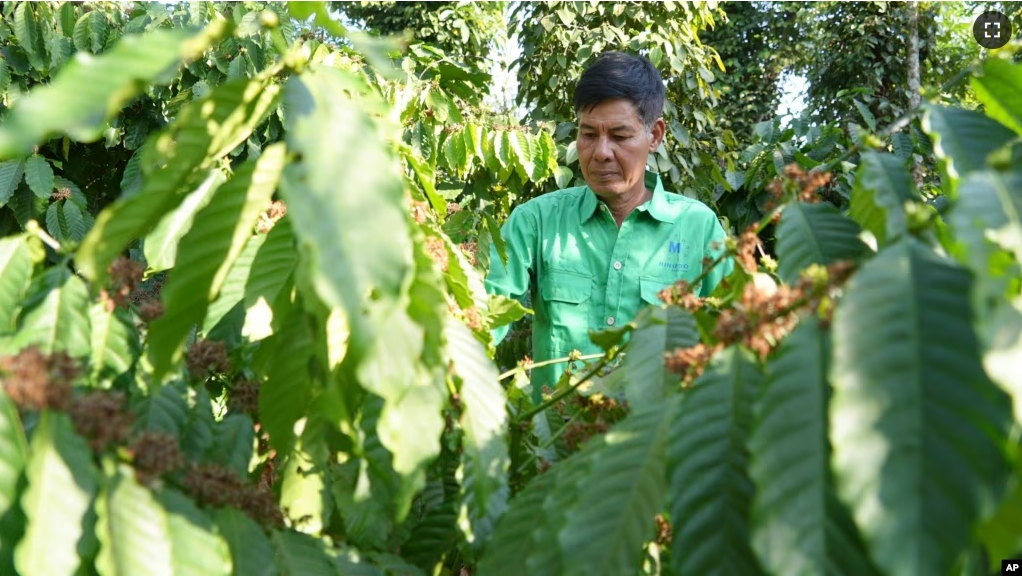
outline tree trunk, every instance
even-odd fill
[[[906,7],[908,11],[908,30],[909,36],[907,70],[909,109],[916,109],[920,104],[921,99],[920,88],[919,32],[918,27],[918,2],[909,2]],[[913,178],[917,188],[921,186],[923,179],[921,159],[913,154]]]

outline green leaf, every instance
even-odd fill
[[[893,155],[867,152],[863,154],[852,193],[849,215],[861,226],[875,235],[879,247],[907,232],[907,225],[903,203],[914,194],[911,178],[902,160]]]
[[[132,323],[130,314],[120,308],[110,312],[104,303],[95,303],[90,308],[91,342],[90,366],[92,382],[111,384],[121,376],[131,370],[140,354],[141,346],[138,333]]]
[[[632,332],[623,366],[626,377],[624,381],[625,396],[630,406],[641,407],[661,403],[669,386],[678,384],[680,377],[665,371],[664,355],[678,348],[689,348],[699,343],[699,332],[694,318],[689,312],[679,307],[652,307],[640,312],[636,318],[637,328]]]
[[[756,405],[755,418],[749,439],[750,463],[749,472],[758,489],[751,511],[752,543],[763,565],[770,573],[792,575],[829,574],[866,575],[875,573],[848,512],[838,501],[831,481],[827,415],[829,391],[828,373],[830,352],[829,337],[812,318],[803,318],[799,326],[786,338],[777,354],[770,360],[763,392]]]
[[[1018,514],[1022,507],[1022,476],[1022,458],[1015,462],[1015,481],[1012,490],[1001,503],[996,513],[978,527],[977,534],[981,543],[985,546],[989,556],[990,564],[989,572],[995,575],[1001,566],[1000,559],[1016,558],[1022,547],[1022,514]]]
[[[280,331],[261,345],[270,351],[272,361],[268,364],[267,379],[261,386],[259,397],[259,420],[269,436],[269,443],[281,454],[289,454],[294,441],[294,423],[306,414],[307,405],[311,397],[311,384],[309,371],[310,351],[312,344],[311,335],[304,311],[296,306],[285,321]]]
[[[253,263],[256,255],[267,239],[267,235],[258,234],[249,238],[237,259],[233,263],[215,300],[210,303],[202,327],[202,332],[208,337],[215,328],[238,307],[242,304],[245,293],[245,286],[253,269]]]
[[[69,201],[60,201],[58,208],[58,216],[63,234],[66,240],[77,243],[83,239],[87,231],[85,217],[76,203]]]
[[[17,160],[11,160],[0,163],[0,208],[10,200],[18,186],[23,176],[25,165],[23,161]]]
[[[556,485],[561,469],[557,468],[533,479],[511,500],[508,512],[502,516],[494,532],[489,545],[478,566],[478,573],[490,576],[515,576],[529,573],[527,562],[532,552],[540,546],[546,546],[556,550],[557,541],[536,542],[533,538],[538,524],[548,519],[542,515],[542,507],[544,500],[548,498]]]
[[[339,576],[330,558],[326,553],[322,540],[309,535],[291,531],[276,531],[270,536],[275,552],[275,557],[283,575],[288,576]]]
[[[241,252],[261,212],[268,206],[285,163],[285,149],[281,143],[266,148],[257,160],[244,163],[236,170],[232,179],[218,189],[209,204],[196,214],[192,228],[184,236],[178,249],[175,268],[169,273],[167,282],[162,291],[166,313],[150,324],[149,350],[153,365],[154,378],[158,381],[180,358],[183,352],[182,345],[193,325],[203,321],[209,303],[215,299],[231,266]]]
[[[488,323],[491,329],[503,326],[514,322],[529,314],[533,313],[530,309],[524,308],[519,301],[498,295],[491,295],[488,308]]]
[[[218,169],[210,170],[209,176],[192,192],[188,194],[177,208],[162,218],[157,226],[144,239],[144,253],[147,266],[147,275],[172,268],[175,263],[178,246],[181,240],[191,228],[197,213],[208,204],[216,191],[226,180],[224,173]]]
[[[83,537],[83,520],[89,510],[98,485],[97,473],[91,462],[91,450],[83,439],[75,433],[70,419],[66,414],[44,411],[32,436],[28,461],[25,468],[28,485],[21,498],[21,505],[28,519],[25,534],[15,551],[15,564],[19,573],[25,576],[54,576],[75,574],[81,562],[76,548]]]
[[[448,342],[448,352],[454,373],[462,380],[459,395],[462,403],[461,428],[464,434],[462,486],[464,497],[459,515],[459,524],[468,543],[479,549],[489,538],[496,522],[506,509],[509,492],[507,481],[507,471],[510,464],[507,445],[506,429],[508,418],[505,406],[506,398],[499,382],[496,367],[487,355],[485,349],[465,325],[450,319],[445,330]]]
[[[449,134],[445,142],[444,149],[445,159],[447,160],[448,166],[455,174],[462,174],[467,170],[468,158],[467,149],[463,133],[459,131]]]
[[[637,410],[607,433],[600,446],[588,455],[591,460],[589,481],[573,488],[582,492],[574,506],[567,513],[567,524],[559,533],[557,542],[564,555],[565,574],[591,575],[604,574],[609,576],[634,573],[641,564],[644,544],[653,538],[655,529],[654,516],[662,510],[667,488],[665,458],[665,445],[676,402],[667,402]]]
[[[43,353],[50,354],[58,350],[65,350],[71,357],[80,358],[90,354],[89,294],[84,282],[65,269],[51,268],[35,283],[31,298],[18,321],[18,330],[11,344],[16,350],[31,345],[38,346]]]
[[[251,418],[245,414],[229,414],[220,421],[215,423],[213,431],[213,443],[206,455],[205,461],[218,464],[235,472],[239,478],[247,478],[249,471],[249,465],[253,455],[255,432]]]
[[[218,530],[228,545],[233,561],[233,576],[277,576],[279,571],[274,558],[274,552],[269,540],[263,532],[262,528],[241,511],[231,508],[222,508],[215,511],[215,519]]]
[[[89,52],[96,54],[102,52],[110,31],[110,25],[105,13],[100,10],[92,10],[83,14],[76,22],[71,35],[77,50],[81,52]]]
[[[1022,69],[1011,61],[997,58],[987,58],[984,62],[982,75],[972,77],[971,82],[977,98],[983,105],[987,116],[1014,130],[1018,134],[1022,135]]]
[[[990,251],[985,247],[987,240],[1013,253],[1017,261],[1022,262],[1022,169],[1017,168],[1009,172],[984,171],[971,173],[964,177],[959,184],[960,198],[952,209],[949,219],[958,237],[962,239],[974,259],[976,272],[980,274],[989,274],[990,266],[988,255]]]
[[[876,120],[874,116],[867,106],[858,100],[853,98],[853,103],[856,108],[871,131],[876,131]]]
[[[15,545],[20,538],[23,518],[19,518],[18,500],[22,489],[22,476],[28,456],[28,447],[17,407],[0,386],[0,570],[14,572],[12,553]]]
[[[565,166],[558,166],[555,170],[555,181],[558,189],[564,189],[569,185],[574,175],[573,171],[569,168]]]
[[[288,164],[281,186],[300,248],[308,258],[306,264],[317,293],[329,307],[345,308],[352,326],[352,345],[359,352],[373,340],[374,334],[366,319],[366,308],[389,308],[398,297],[412,269],[412,248],[404,200],[404,185],[393,167],[396,162],[374,120],[359,106],[340,98],[352,80],[338,69],[310,69],[290,78],[285,88],[288,148],[303,156],[303,162]],[[370,290],[375,296],[373,303],[365,300]],[[366,253],[367,241],[371,241],[371,253]]]
[[[1017,368],[1022,362],[1022,298],[1017,297],[1007,301],[1002,294],[995,301],[989,312],[989,326],[980,325],[985,331],[985,345],[983,363],[986,371],[990,378],[1012,397],[1014,414],[1017,422],[1022,422],[1022,374]]]
[[[63,132],[76,141],[92,142],[100,138],[108,122],[126,104],[151,85],[168,81],[167,71],[185,61],[199,56],[226,28],[226,22],[213,23],[206,31],[194,34],[181,29],[151,31],[142,36],[127,35],[120,40],[104,56],[91,58],[79,56],[71,60],[51,82],[35,89],[11,110],[0,130],[0,158],[6,159],[30,153],[33,146]]]
[[[185,382],[177,381],[160,387],[159,391],[147,396],[133,408],[138,417],[135,424],[135,429],[142,431],[162,431],[177,437],[183,437],[187,428],[189,419],[189,410],[187,398],[189,388]]]
[[[897,132],[891,136],[891,143],[894,155],[899,159],[906,160],[912,156],[914,148],[914,145],[911,136],[908,132]]]
[[[746,445],[752,417],[752,401],[762,383],[762,376],[754,360],[748,352],[731,346],[718,354],[692,388],[683,393],[680,407],[671,427],[667,452],[667,463],[670,482],[669,502],[674,534],[671,558],[674,573],[680,575],[753,575],[763,573],[750,547],[748,520],[754,489],[747,473],[748,450]]]
[[[327,472],[328,452],[324,450],[325,442],[323,435],[325,426],[322,420],[306,421],[302,436],[296,448],[291,454],[281,473],[280,505],[294,521],[292,525],[296,530],[318,536],[330,523],[330,516],[333,506]]]
[[[11,236],[4,238],[0,238],[0,334],[9,333],[15,328],[15,322],[19,310],[23,302],[22,299],[30,284],[33,265],[30,247],[26,236]]]
[[[47,72],[46,59],[46,49],[39,20],[35,12],[35,3],[26,2],[17,6],[14,12],[14,23],[13,28],[18,44],[25,53],[33,68],[43,73]]]
[[[66,232],[61,226],[59,211],[59,203],[56,202],[49,205],[46,211],[45,217],[46,223],[46,231],[58,242],[64,242],[66,239]]]
[[[830,409],[833,462],[839,496],[848,504],[878,567],[892,574],[947,574],[959,553],[969,542],[973,526],[1001,495],[1008,472],[1001,448],[1012,411],[1006,396],[989,381],[981,365],[969,301],[970,277],[964,270],[939,257],[913,238],[892,245],[863,266],[848,284],[833,320],[834,347],[833,384],[835,390]]]
[[[124,464],[116,465],[108,461],[105,482],[96,504],[97,521],[96,530],[101,546],[96,562],[97,571],[105,576],[165,575],[216,576],[231,574],[231,564],[227,545],[214,531],[213,524],[188,498],[168,488],[158,495],[137,483],[131,468]]]
[[[792,284],[799,278],[801,272],[812,264],[827,265],[842,260],[859,258],[867,248],[859,238],[860,228],[854,221],[843,215],[831,205],[826,203],[808,204],[801,202],[794,202],[785,206],[776,233],[777,243],[776,248],[779,262],[778,273],[785,282]]]
[[[54,176],[52,168],[47,160],[41,156],[37,155],[32,155],[25,162],[25,180],[34,194],[40,198],[48,200],[54,188]]]
[[[1003,125],[974,111],[964,109],[929,105],[923,117],[922,124],[924,131],[934,139],[934,152],[938,158],[946,163],[946,170],[952,179],[958,179],[975,170],[987,169],[986,161],[989,154],[1003,146],[1015,137],[1014,133]]]

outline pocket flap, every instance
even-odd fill
[[[541,290],[542,297],[546,300],[577,304],[584,302],[590,298],[592,290],[592,276],[576,272],[564,270],[548,270],[542,283]]]
[[[659,292],[666,288],[670,287],[672,283],[660,279],[652,278],[640,278],[640,294],[642,299],[649,304],[662,305],[663,303],[658,296]]]

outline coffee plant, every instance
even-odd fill
[[[567,368],[557,387],[533,402],[526,359],[496,362],[491,330],[529,314],[520,303],[487,295],[482,282],[491,258],[505,257],[498,226],[515,204],[573,177],[555,133],[486,112],[475,94],[489,80],[477,69],[422,43],[402,55],[390,41],[347,31],[321,3],[84,4],[6,3],[0,26],[0,224],[0,573],[24,575],[811,574],[988,574],[1022,551],[1022,369],[1022,167],[1022,72],[1010,59],[994,55],[971,71],[971,87],[984,111],[928,104],[916,111],[947,209],[939,214],[915,186],[895,128],[876,126],[831,148],[827,129],[798,126],[791,135],[764,123],[745,162],[764,187],[724,254],[739,264],[710,298],[697,298],[686,281],[664,287],[630,324],[590,335],[604,353],[559,359]]]

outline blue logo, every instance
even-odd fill
[[[680,254],[681,252],[681,242],[669,242],[668,251],[669,253],[673,253]]]

